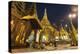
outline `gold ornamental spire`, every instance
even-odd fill
[[[45,10],[43,18],[45,19],[49,18],[47,16],[47,11],[45,7]]]
[[[37,18],[38,18],[37,13],[36,3],[33,4],[34,8],[34,17]]]
[[[45,7],[44,15],[41,21],[41,24],[44,25],[51,25],[48,19],[47,14],[47,9]]]

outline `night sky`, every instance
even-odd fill
[[[66,23],[69,27],[70,25],[70,21],[68,16],[71,11],[71,7],[76,5],[72,5],[58,4],[49,4],[43,3],[45,4],[41,3],[37,3],[36,8],[37,8],[37,12],[39,20],[41,21],[43,17],[45,8],[47,9],[47,15],[49,20],[52,25],[54,25],[54,23],[57,27],[61,25],[62,23],[62,26],[65,26]],[[73,18],[72,21],[75,27],[77,28],[78,26],[77,27],[78,23],[77,20],[78,22],[77,16],[74,20]]]

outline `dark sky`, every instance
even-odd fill
[[[37,7],[36,5],[37,9],[38,18],[41,20],[43,18],[44,12],[45,7],[47,10],[47,15],[49,20],[52,25],[55,24],[57,25],[55,26],[60,26],[62,23],[63,27],[66,23],[69,27],[70,23],[70,21],[68,15],[71,11],[71,7],[76,5],[71,5],[57,4],[49,4],[43,3],[45,4],[41,3],[37,3]],[[73,18],[73,23],[76,28],[77,28],[77,16],[74,20]]]

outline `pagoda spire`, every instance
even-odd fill
[[[37,18],[38,18],[37,13],[36,3],[33,4],[34,10],[34,17]]]
[[[44,14],[44,15],[41,21],[42,24],[44,25],[48,24],[46,25],[51,25],[48,19],[47,14],[47,9],[45,7]]]
[[[48,21],[47,9],[45,8],[43,17],[41,21],[41,26],[42,24],[43,29],[46,29],[46,27],[50,28],[52,30],[56,29],[54,28],[53,28],[49,20]]]
[[[45,10],[43,18],[47,19],[48,18],[47,15],[47,11],[45,7]]]

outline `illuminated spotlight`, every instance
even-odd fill
[[[72,18],[76,18],[76,14],[74,14],[76,13],[72,14]]]
[[[68,14],[70,15],[67,17],[72,18],[72,14]]]
[[[74,13],[73,14],[69,14],[68,18],[69,17],[70,18],[76,18],[77,15]]]

